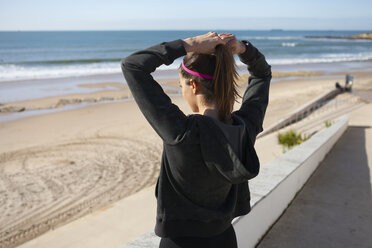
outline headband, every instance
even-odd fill
[[[189,69],[184,65],[184,61],[182,59],[182,66],[185,71],[193,75],[208,79],[212,79],[213,81],[213,76],[203,74],[193,71]]]

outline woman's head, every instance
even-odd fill
[[[219,114],[219,119],[224,122],[230,119],[231,114],[236,97],[239,95],[236,89],[236,80],[238,76],[236,70],[234,57],[230,50],[224,45],[221,44],[216,46],[214,54],[210,54],[188,53],[183,59],[185,70],[182,65],[179,67],[179,71],[182,88],[182,92],[184,97],[188,102],[191,108],[196,113],[198,109],[196,98],[196,91],[201,94],[206,105],[212,104],[216,104]],[[187,69],[205,75],[213,76],[213,79],[194,75],[188,72]]]

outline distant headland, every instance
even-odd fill
[[[335,39],[345,39],[354,40],[359,39],[368,40],[372,40],[372,33],[361,33],[363,34],[359,34],[350,36],[304,36],[307,38],[318,38]]]

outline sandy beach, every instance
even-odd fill
[[[19,111],[24,112],[35,110],[58,109],[62,111],[14,119],[0,122],[0,248],[5,244],[14,244],[6,247],[14,247],[38,236],[51,229],[55,229],[85,215],[106,207],[110,204],[133,194],[156,183],[159,170],[162,144],[160,139],[145,119],[134,102],[126,85],[120,82],[80,84],[81,87],[98,89],[94,92],[58,96],[0,104],[0,116],[3,120]],[[298,108],[326,91],[334,88],[336,80],[343,85],[346,71],[325,77],[315,72],[282,74],[283,80],[277,73],[278,80],[271,84],[269,104],[264,123],[264,129]],[[354,98],[361,99],[372,91],[372,72],[354,72]],[[171,97],[172,101],[186,114],[192,113],[186,102],[179,93],[178,79],[159,79],[165,90]],[[246,85],[244,75],[238,92],[243,95]],[[258,147],[258,154],[263,153],[263,149],[271,149],[267,147]],[[289,80],[288,76],[297,77]],[[240,104],[236,104],[235,109],[239,108]],[[65,108],[73,105],[72,109]]]

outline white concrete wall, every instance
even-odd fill
[[[234,219],[233,224],[238,240],[238,246],[242,248],[247,248],[254,247],[269,228],[280,216],[317,167],[346,129],[348,124],[349,116],[345,115],[337,122],[330,127],[323,130],[317,133],[305,142],[282,155],[281,157],[267,164],[261,166],[259,175],[253,179],[249,181],[251,192],[251,201],[252,209],[249,214]],[[155,235],[152,230],[134,241],[124,245],[120,248],[158,247],[160,238]]]
[[[280,216],[297,193],[305,183],[323,159],[346,129],[348,124],[349,116],[343,116],[341,120],[311,137],[310,139],[298,146],[292,149],[277,159],[261,167],[260,174],[249,182],[252,193],[252,211],[247,215],[234,219],[233,223],[238,239],[238,246],[246,248],[254,247],[261,238],[270,227]]]

